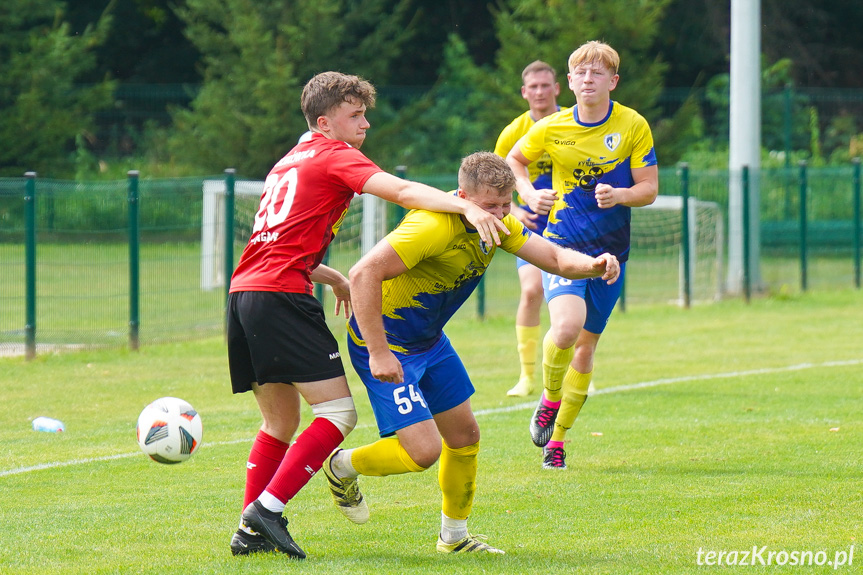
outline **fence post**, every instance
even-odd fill
[[[689,205],[689,169],[687,163],[680,163],[681,185],[682,211],[682,246],[683,268],[683,304],[686,309],[689,309],[691,304],[691,257]]]
[[[139,194],[138,185],[139,173],[136,169],[127,172],[128,180],[128,214],[129,236],[129,341],[130,349],[134,351],[139,350],[139,335],[140,319],[139,315],[140,295],[140,267],[139,208]]]
[[[36,351],[36,219],[35,215],[36,189],[36,172],[26,172],[25,197],[25,285],[26,296],[25,311],[25,359],[30,360],[35,359]]]
[[[225,170],[225,222],[224,267],[224,286],[225,302],[227,303],[230,286],[230,282],[234,269],[234,223],[235,201],[235,179],[236,169],[230,168]]]
[[[744,165],[741,172],[742,182],[743,218],[742,226],[743,228],[743,284],[745,301],[749,304],[751,297],[751,280],[750,243],[751,239],[750,226],[750,189],[749,166]]]
[[[626,275],[624,272],[622,278],[618,281],[621,281],[621,290],[619,298],[619,304],[618,306],[621,312],[626,312]],[[624,271],[623,267],[622,265],[621,272]]]
[[[801,281],[801,290],[805,292],[808,284],[807,271],[808,264],[807,259],[807,191],[808,185],[807,162],[803,160],[799,162],[800,172],[799,205],[800,239],[799,238]]]
[[[393,207],[393,217],[388,222],[388,231],[394,229],[407,213],[407,210],[397,204],[388,203],[388,206]],[[395,175],[402,179],[407,179],[407,173],[406,175],[407,166],[403,165],[398,165],[395,169]]]
[[[853,212],[854,224],[853,222],[854,254],[855,286],[858,290],[861,286],[861,161],[858,156],[852,159],[853,165]]]

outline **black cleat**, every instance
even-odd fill
[[[274,552],[276,547],[260,534],[250,534],[239,528],[232,538],[230,546],[233,555],[245,555],[262,552]]]
[[[566,469],[567,467],[565,461],[566,454],[562,447],[550,447],[546,446],[543,450],[543,469]]]
[[[532,441],[538,447],[544,447],[550,440],[554,430],[554,425],[559,409],[560,408],[550,408],[543,404],[543,396],[541,396],[539,402],[531,419],[529,429]]]
[[[307,554],[296,544],[287,529],[288,521],[280,514],[268,510],[257,501],[253,501],[244,509],[241,520],[244,525],[260,534],[274,546],[275,550],[297,559],[305,559]]]

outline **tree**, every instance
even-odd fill
[[[104,42],[96,50],[97,66],[84,78],[86,82],[95,81],[108,74],[122,83],[148,84],[164,84],[197,83],[201,80],[196,65],[200,56],[195,48],[183,35],[183,23],[177,16],[171,6],[184,4],[186,0],[112,0],[112,13],[115,24],[108,33]],[[76,0],[68,5],[67,18],[74,33],[79,33],[98,19],[109,0]]]
[[[50,0],[6,0],[0,7],[0,62],[4,63],[0,81],[0,137],[4,143],[0,148],[0,174],[19,176],[28,169],[56,177],[67,177],[74,174],[75,147],[92,133],[93,113],[111,105],[114,83],[107,78],[87,86],[77,85],[75,81],[95,66],[94,50],[104,39],[111,22],[109,15],[110,5],[96,23],[85,28],[81,34],[73,35],[64,19],[64,2]]]
[[[477,64],[460,35],[451,35],[444,53],[444,62],[438,73],[438,81],[425,97],[401,111],[397,129],[383,138],[399,163],[454,173],[462,156],[480,149],[493,149],[499,131],[527,106],[520,94],[522,69],[532,61],[540,58],[555,67],[562,86],[561,105],[574,105],[574,96],[566,86],[567,58],[580,44],[592,39],[601,39],[611,44],[621,55],[621,81],[614,93],[614,99],[634,108],[649,118],[656,113],[656,103],[663,86],[663,75],[668,66],[653,56],[651,50],[667,0],[641,4],[635,7],[626,0],[607,0],[601,4],[572,0],[508,0],[492,10],[498,48],[495,58],[495,67]]]
[[[261,178],[307,128],[299,106],[302,87],[309,78],[319,72],[332,69],[371,78],[384,75],[390,61],[397,57],[402,44],[410,36],[404,25],[410,18],[406,1],[393,4],[384,0],[363,0],[356,2],[341,0],[303,0],[263,3],[252,0],[187,0],[186,7],[177,11],[186,24],[186,34],[203,56],[204,82],[190,109],[174,110],[173,115],[176,130],[171,140],[172,153],[188,162],[215,171],[233,166],[246,176]],[[387,14],[379,12],[384,5],[391,9]]]

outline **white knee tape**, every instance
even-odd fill
[[[316,404],[311,406],[313,414],[317,417],[325,418],[335,425],[342,433],[346,437],[354,428],[357,422],[357,415],[352,397],[346,397]]]

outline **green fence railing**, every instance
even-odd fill
[[[140,345],[223,333],[227,281],[249,237],[260,200],[261,182],[237,179],[232,169],[222,174],[203,178],[149,179],[131,171],[125,181],[78,182],[41,179],[33,172],[22,178],[0,178],[0,354],[19,353],[31,358],[39,351],[60,347],[107,345],[136,348]],[[759,283],[745,286],[756,294],[860,286],[861,249],[860,162],[843,167],[764,170],[760,171]],[[633,209],[633,244],[621,310],[633,303],[673,303],[683,306],[727,296],[728,172],[720,170],[692,170],[683,165],[660,170],[661,196],[653,207]],[[514,314],[520,290],[513,257],[502,253],[493,262],[467,312],[478,316]],[[355,201],[327,255],[327,264],[346,274],[362,253],[364,202]],[[388,205],[376,232],[378,237],[396,224],[403,211]],[[321,289],[316,293],[331,311],[332,295]],[[343,319],[331,318],[335,326]]]

